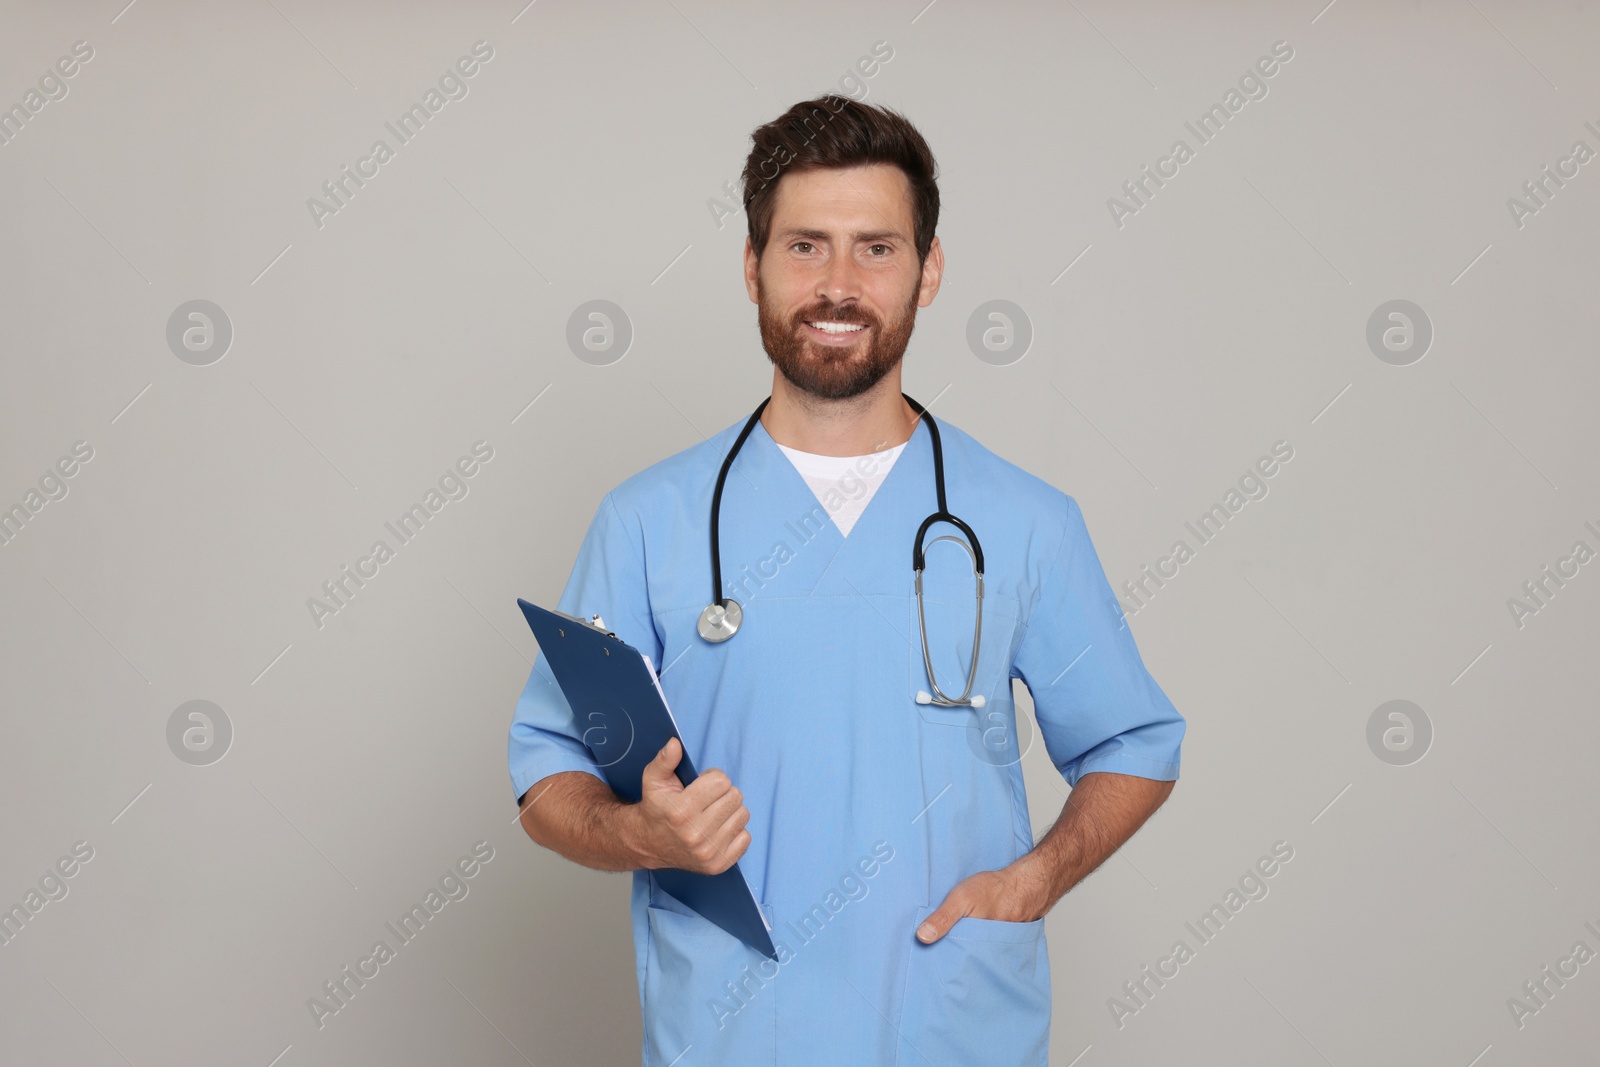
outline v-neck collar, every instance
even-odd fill
[[[925,419],[919,417],[911,435],[883,480],[853,525],[849,536],[840,529],[828,509],[823,507],[830,529],[846,544],[851,543],[852,537],[870,521],[878,521],[876,517],[892,505],[879,505],[883,498],[901,495],[900,487],[908,476],[902,472],[908,466],[924,467],[923,456],[928,456],[926,465],[931,470],[931,448],[918,444],[919,435],[926,437]],[[750,437],[762,455],[765,465],[777,464],[786,470],[791,487],[796,486],[805,497],[820,504],[813,489],[791,460],[782,451],[758,418]],[[927,476],[931,487],[932,473]]]

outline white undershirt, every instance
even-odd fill
[[[905,447],[903,443],[888,449],[860,456],[841,457],[820,455],[801,451],[779,444],[778,446],[794,465],[837,527],[847,536]]]

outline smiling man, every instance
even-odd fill
[[[802,103],[755,132],[743,179],[748,228],[743,275],[774,372],[771,396],[749,417],[629,478],[602,499],[558,607],[571,615],[600,614],[617,636],[666,666],[659,681],[702,774],[685,789],[672,773],[682,751],[671,741],[646,771],[641,801],[624,804],[609,788],[542,656],[535,664],[511,725],[509,770],[532,839],[587,867],[633,872],[632,916],[647,1065],[1046,1064],[1051,1006],[1044,914],[1118,847],[1163,803],[1177,777],[1185,723],[1143,665],[1073,498],[996,455],[901,393],[901,366],[919,308],[932,304],[944,273],[934,158],[918,131],[898,113],[834,96]],[[651,872],[668,866],[716,874],[737,862],[768,917],[778,958],[763,957],[661,890]],[[1011,682],[1028,686],[1045,752],[1073,790],[1060,818],[1033,844]],[[844,477],[856,478],[848,509],[820,507]],[[795,515],[818,517],[804,541],[793,536]],[[720,543],[709,553],[714,496]],[[777,564],[751,581],[748,563]]]

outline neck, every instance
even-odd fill
[[[775,370],[772,397],[759,420],[774,442],[801,451],[828,456],[856,456],[881,451],[907,442],[914,432],[918,416],[903,399],[898,366],[870,390],[855,397],[839,400],[822,399],[796,389]]]

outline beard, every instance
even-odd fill
[[[762,342],[771,362],[792,386],[819,399],[840,400],[857,396],[873,388],[901,361],[914,327],[918,287],[913,287],[911,298],[898,316],[886,322],[858,303],[837,304],[827,303],[814,304],[787,318],[770,303],[758,278],[758,319]],[[807,321],[847,322],[865,324],[864,338],[843,346],[823,346],[805,335]]]

